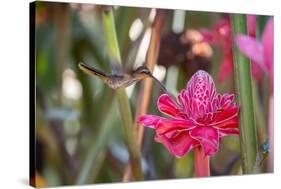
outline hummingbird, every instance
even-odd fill
[[[95,68],[83,63],[79,63],[79,68],[86,73],[92,76],[93,75],[97,76],[99,78],[105,82],[110,88],[115,89],[121,88],[125,88],[131,85],[136,82],[137,82],[146,78],[152,78],[166,93],[167,91],[165,87],[159,80],[154,77],[149,69],[144,65],[141,66],[133,70],[129,73],[123,73],[119,67],[119,66],[115,64],[114,66],[118,68],[114,70],[120,70],[116,72],[112,72],[111,74],[105,73],[102,71],[98,70]]]

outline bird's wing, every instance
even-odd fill
[[[111,70],[113,76],[114,75],[121,75],[126,73],[124,69],[122,68],[121,63],[117,63],[119,62],[113,58],[109,57],[109,62],[112,72]]]

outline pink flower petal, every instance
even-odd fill
[[[165,94],[164,94],[162,95],[158,98],[158,100],[157,105],[159,110],[163,113],[173,117],[181,117],[181,111],[178,107],[178,105],[169,95]]]
[[[138,123],[139,123],[147,127],[150,127],[156,129],[157,134],[164,134],[172,130],[187,130],[191,129],[196,126],[191,121],[183,119],[168,119],[153,115],[144,115],[139,118]]]
[[[186,96],[190,99],[189,103],[190,111],[192,114],[192,118],[197,119],[198,117],[202,117],[202,114],[206,113],[207,105],[208,107],[208,102],[213,100],[215,98],[216,92],[215,85],[211,76],[206,72],[202,70],[198,70],[192,77],[187,84],[187,92]]]
[[[239,33],[236,37],[236,43],[241,52],[251,59],[253,61],[259,64],[263,69],[264,66],[263,62],[264,64],[263,48],[261,44],[255,38],[240,34]]]
[[[226,109],[232,105],[234,100],[234,94],[228,94],[226,93],[222,95],[217,95],[218,101],[218,108],[225,109]]]
[[[229,135],[238,135],[239,133],[239,128],[236,128],[237,126],[237,124],[233,124],[233,126],[229,125],[229,128],[223,129],[219,129],[218,132],[220,137],[223,137]],[[233,127],[235,128],[231,128],[232,127]]]
[[[179,103],[181,107],[181,108],[187,117],[188,115],[189,117],[190,113],[189,108],[190,100],[188,96],[187,95],[187,90],[183,89],[185,90],[181,90],[181,91],[177,98]]]
[[[224,53],[224,57],[223,61],[220,66],[219,70],[218,79],[221,84],[224,81],[232,74],[233,70],[232,58],[232,54]]]
[[[219,145],[219,135],[217,130],[211,127],[206,126],[204,127],[197,127],[191,130],[190,132],[190,136],[196,140],[198,140],[200,143],[202,147],[205,154],[208,155],[212,155],[218,151]]]
[[[256,35],[256,20],[257,22],[256,17],[256,15],[248,15],[247,18],[248,29],[248,33],[251,37],[255,37]]]
[[[252,61],[252,73],[253,77],[257,82],[261,81],[263,77],[262,73],[262,69],[261,68],[256,62]]]
[[[183,156],[191,150],[195,146],[199,144],[197,141],[192,139],[189,135],[188,131],[184,131],[177,133],[177,135],[172,138],[169,138],[164,135],[156,135],[155,138],[156,141],[163,144],[168,150],[170,153],[177,157],[181,157]]]
[[[231,32],[230,17],[226,17],[218,21],[215,26],[214,31],[216,37],[215,37],[219,44],[224,50],[225,51],[230,51],[231,49],[231,45],[232,37]]]
[[[214,119],[211,121],[213,122],[208,125],[211,126],[218,128],[226,128],[229,126],[227,125],[236,124],[237,129],[238,127],[238,112],[239,108],[238,106],[234,106],[227,109],[219,111],[218,112],[214,114]]]
[[[206,29],[203,29],[199,32],[201,33],[203,37],[202,42],[213,43],[214,41],[214,36],[212,32]]]
[[[158,124],[160,120],[165,119],[159,116],[151,115],[143,115],[145,116],[140,116],[138,120],[138,124],[142,124],[144,126],[152,128],[157,128]]]
[[[274,36],[274,25],[273,18],[272,18],[267,21],[267,22],[264,30],[262,36],[262,44],[264,51],[264,57],[265,65],[267,69],[267,73],[269,73],[272,80],[273,82],[273,49],[274,44],[273,40]]]

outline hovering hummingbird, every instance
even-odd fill
[[[114,66],[116,66],[118,71],[113,72],[110,74],[105,73],[95,68],[83,63],[79,63],[79,68],[89,75],[94,75],[98,77],[106,83],[111,88],[116,89],[121,88],[125,88],[131,85],[136,82],[149,77],[153,79],[166,93],[167,91],[165,87],[159,80],[154,77],[148,68],[144,65],[141,66],[135,69],[129,73],[123,73],[119,67],[119,66],[115,64]]]

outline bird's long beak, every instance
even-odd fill
[[[156,78],[151,74],[150,75],[150,76],[161,88],[165,93],[169,93],[168,92],[165,86]]]
[[[93,75],[97,76],[102,79],[106,79],[109,77],[106,74],[101,71],[97,70],[97,69],[92,67],[88,65],[83,63],[79,63],[78,66],[80,69],[89,75],[93,76]]]

